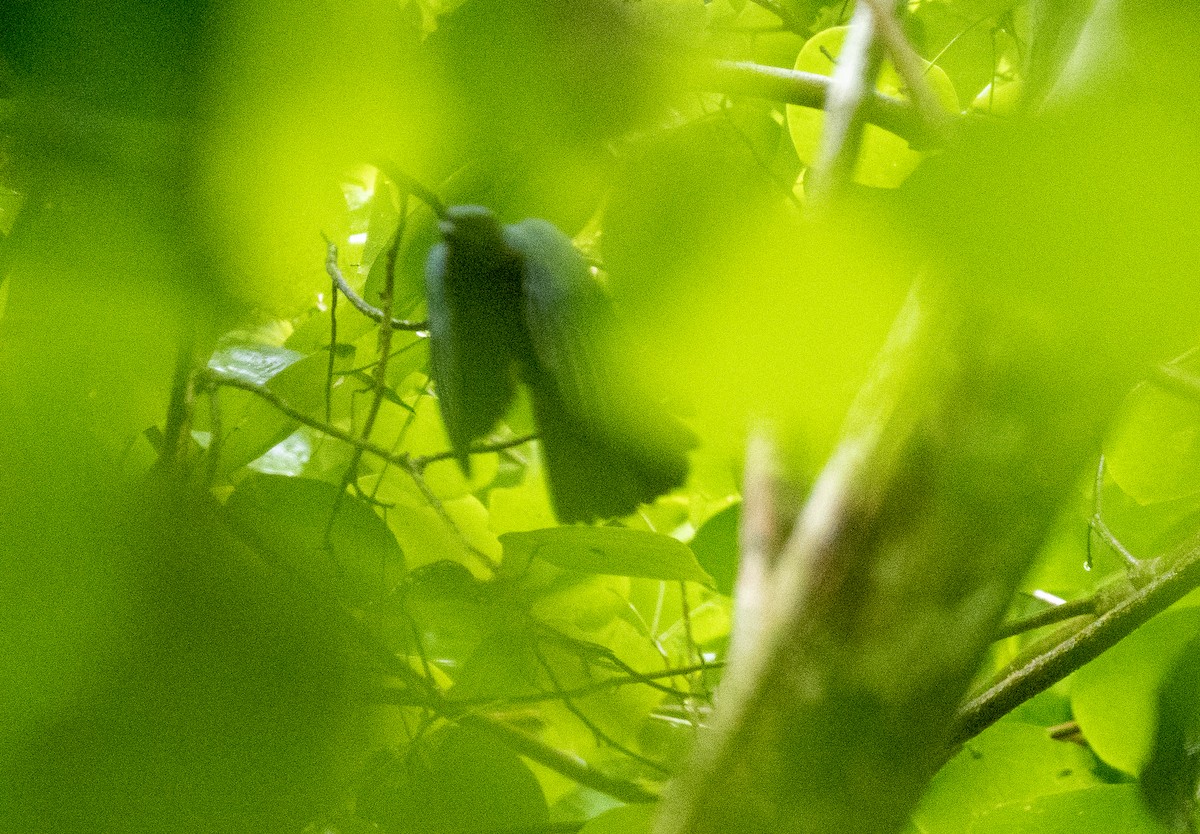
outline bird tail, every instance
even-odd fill
[[[649,502],[684,483],[688,470],[686,451],[693,443],[678,442],[667,445],[651,445],[635,441],[630,434],[584,422],[565,407],[555,385],[544,378],[529,385],[534,413],[539,427],[549,493],[557,516],[564,523],[612,518],[630,514],[640,504]]]

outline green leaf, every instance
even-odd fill
[[[563,569],[581,572],[666,580],[691,580],[714,588],[714,580],[700,565],[688,546],[666,535],[616,527],[557,527],[525,532],[510,532],[500,536],[505,562],[519,571],[535,557]]]
[[[360,605],[385,596],[399,581],[403,573],[403,555],[390,530],[369,505],[347,494],[338,503],[339,489],[331,483],[303,478],[257,474],[244,480],[229,498],[226,510],[234,524],[262,548],[283,561],[307,580],[332,593],[350,605]],[[337,512],[329,524],[336,504]]]
[[[727,596],[732,596],[738,563],[738,532],[741,508],[739,503],[730,506],[708,519],[699,529],[689,545],[700,565],[713,577],[716,589]]]
[[[1127,396],[1122,415],[1105,444],[1105,458],[1107,470],[1124,491],[1143,504],[1161,502],[1200,493],[1200,402],[1184,399],[1151,384],[1141,384]]]
[[[614,808],[599,815],[584,825],[578,834],[651,834],[658,806],[653,804],[645,805],[630,805]]]
[[[1200,632],[1200,608],[1182,608],[1167,612],[1152,620],[1095,660],[1076,672],[1072,680],[1072,707],[1074,715],[1093,750],[1107,763],[1131,775],[1139,775],[1151,752],[1157,720],[1157,695],[1160,684],[1190,641]]]
[[[1095,758],[1080,746],[1050,739],[1045,728],[1012,720],[1004,720],[965,744],[963,750],[940,770],[912,818],[917,829],[928,834],[957,834],[969,830],[974,821],[1008,805],[1028,802],[1047,795],[1083,789],[1098,783],[1091,771],[1095,764]]]
[[[304,358],[302,354],[290,349],[266,345],[233,344],[216,350],[207,364],[208,368],[225,376],[233,377],[242,381],[262,385],[289,366]]]
[[[496,831],[539,830],[549,820],[545,798],[536,778],[519,756],[494,737],[468,728],[452,727],[431,734],[405,753],[392,760],[374,782],[360,793],[357,812],[361,817],[380,823],[389,834],[476,834]]]
[[[1141,774],[1141,791],[1155,816],[1172,831],[1187,834],[1196,830],[1197,788],[1200,781],[1200,637],[1194,637],[1172,669],[1160,689],[1158,701],[1158,721],[1151,755]]]
[[[1040,797],[1030,802],[1020,802],[1004,806],[982,817],[968,830],[967,834],[1082,834],[1109,832],[1124,834],[1160,834],[1164,830],[1150,815],[1134,785],[1100,785],[1083,790]]]

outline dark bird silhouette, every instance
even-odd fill
[[[432,372],[449,438],[465,472],[470,444],[489,432],[512,404],[517,376],[528,386],[541,440],[550,496],[557,515],[564,523],[622,516],[683,483],[688,473],[687,450],[695,446],[694,435],[620,371],[611,340],[616,324],[611,302],[593,277],[587,262],[567,236],[546,220],[530,219],[503,228],[488,210],[474,205],[450,208],[441,224],[444,241],[432,249],[426,270],[433,357]]]

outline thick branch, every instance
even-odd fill
[[[824,75],[746,62],[716,61],[700,80],[701,86],[724,94],[749,96],[814,108],[824,108],[831,78]],[[907,140],[913,149],[924,150],[940,147],[947,140],[943,131],[925,122],[919,110],[908,101],[874,92],[863,102],[863,116],[866,121]]]

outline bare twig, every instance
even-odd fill
[[[338,255],[337,245],[327,239],[326,271],[343,295],[345,295],[352,305],[364,315],[373,320],[380,323],[388,322],[393,330],[417,331],[424,331],[428,329],[428,323],[424,321],[410,321],[393,318],[364,300],[353,290],[345,279],[337,263]]]
[[[515,751],[563,775],[579,784],[629,803],[653,803],[659,799],[659,794],[642,784],[609,776],[595,769],[579,756],[551,747],[530,734],[496,718],[477,714],[466,714],[456,719],[459,725],[480,729],[497,737]]]
[[[247,391],[267,401],[279,411],[295,421],[342,441],[389,462],[408,468],[409,464],[409,456],[404,453],[395,453],[379,445],[363,439],[352,433],[310,416],[292,406],[268,387],[207,369],[198,375],[198,381],[209,385],[236,388]]]
[[[552,667],[538,648],[534,644],[533,652],[564,707],[576,717],[592,734],[597,743],[610,747],[625,756],[663,774],[669,774],[670,770],[660,763],[633,750],[610,736],[601,728],[574,703],[572,696],[566,694],[553,671]]]
[[[468,454],[482,454],[495,453],[520,446],[538,439],[538,434],[531,433],[506,440],[474,445],[468,450]],[[452,449],[444,452],[427,455],[412,457],[410,462],[413,468],[421,472],[430,465],[438,461],[455,459],[458,455]]]
[[[1022,619],[1003,624],[997,632],[996,639],[1001,639],[1030,631],[1077,617],[1096,613],[1096,599],[1092,597],[1070,601],[1054,606]]]

